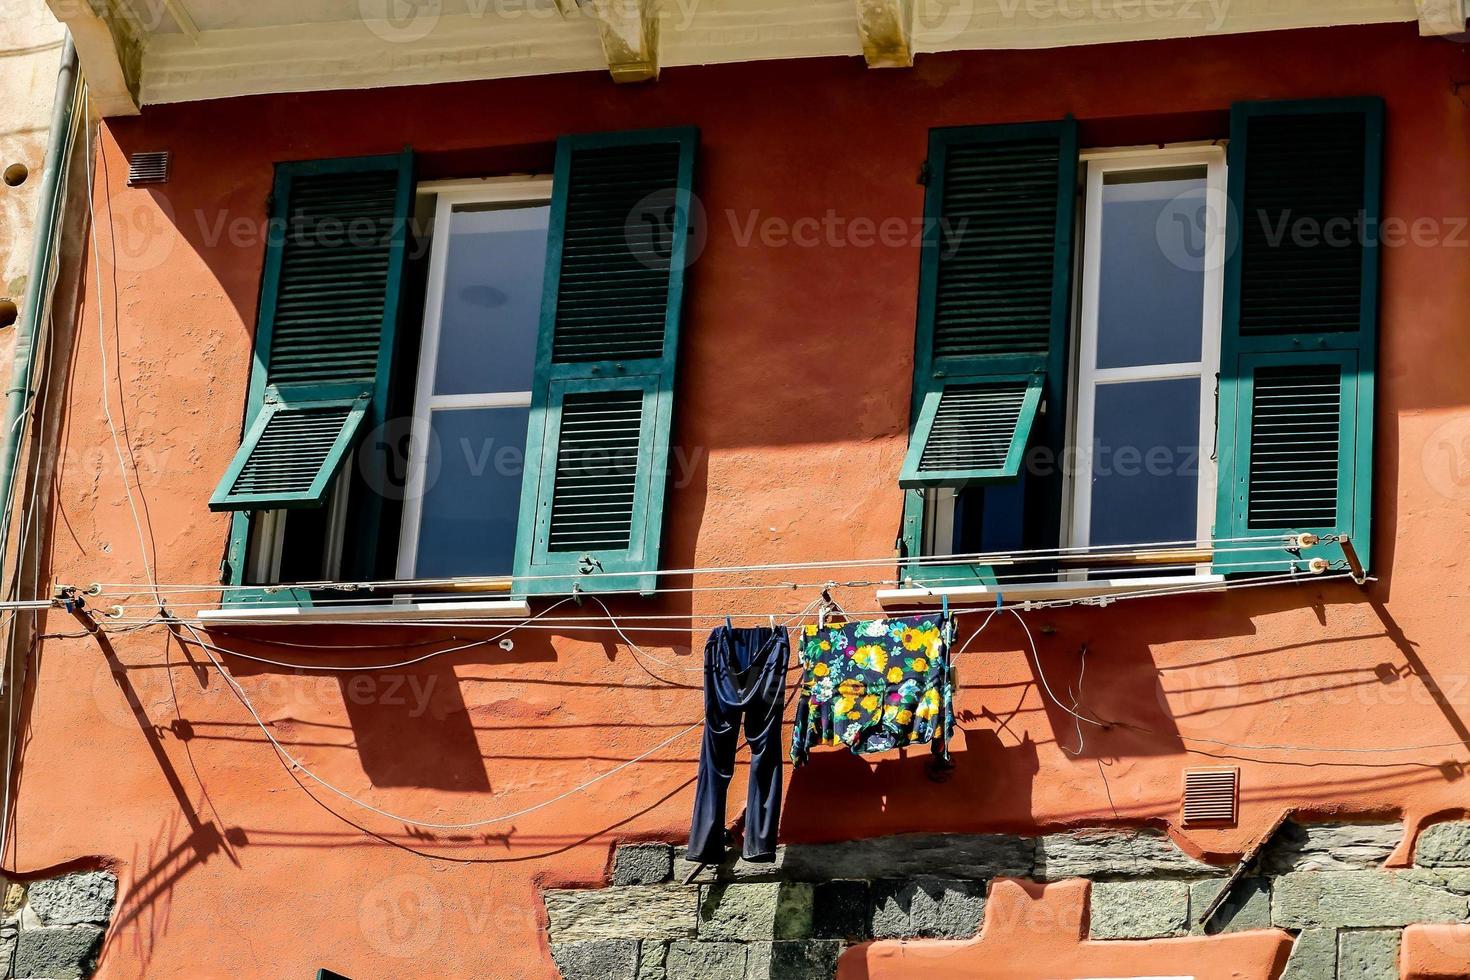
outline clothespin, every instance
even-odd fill
[[[725,616],[725,624],[728,631],[733,631],[733,626],[732,621],[730,616]]]
[[[1002,609],[1003,605],[1003,593],[997,592],[996,597],[996,601],[995,606],[996,610]]]
[[[776,619],[773,613],[769,617],[769,625],[773,631],[777,628]]]

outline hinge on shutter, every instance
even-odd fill
[[[1216,438],[1211,447],[1210,461],[1218,461],[1218,423],[1220,404],[1221,382],[1221,374],[1217,372],[1214,379],[1214,399],[1215,413],[1217,422],[1216,427]]]
[[[927,159],[921,163],[917,179],[917,183],[922,186],[928,186],[931,178],[931,169],[929,161]]]

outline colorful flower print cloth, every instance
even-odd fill
[[[947,755],[946,742],[953,729],[952,687],[948,653],[948,628],[944,616],[934,615],[860,622],[832,623],[804,627],[799,654],[804,669],[790,756],[796,766],[804,765],[811,745],[847,746],[855,753],[873,753],[932,741],[936,755]]]

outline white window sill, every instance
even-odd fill
[[[202,610],[198,616],[204,623],[230,623],[264,625],[284,624],[438,620],[453,621],[523,619],[530,615],[529,603],[523,600],[468,600],[470,601],[384,603],[314,607],[254,605],[238,605]]]
[[[1057,581],[931,588],[913,587],[878,590],[877,597],[881,606],[938,606],[947,596],[951,603],[988,603],[1000,596],[1005,603],[1091,598],[1135,592],[1171,590],[1212,592],[1225,588],[1225,578],[1221,575],[1198,575],[1194,576],[1153,576],[1142,578],[1110,579],[1079,581]]]

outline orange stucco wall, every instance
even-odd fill
[[[128,619],[150,614],[139,542],[101,407],[100,313],[113,414],[131,446],[147,554],[162,583],[215,582],[228,523],[205,503],[238,440],[263,250],[259,234],[275,161],[417,149],[437,176],[544,165],[558,133],[694,123],[703,131],[698,189],[709,214],[707,245],[691,272],[674,435],[692,468],[670,495],[666,567],[890,555],[900,514],[895,482],[907,435],[918,253],[912,245],[740,242],[749,220],[918,218],[924,190],[914,182],[929,127],[1078,116],[1092,145],[1222,136],[1232,100],[1380,94],[1388,104],[1385,215],[1422,224],[1384,252],[1373,550],[1378,582],[1265,589],[1028,615],[1049,680],[1121,727],[1083,732],[1043,702],[1016,622],[998,619],[962,658],[955,776],[942,786],[925,778],[922,759],[823,753],[789,780],[783,838],[833,840],[911,830],[1026,831],[1103,822],[1168,826],[1188,851],[1224,860],[1264,832],[1283,809],[1404,815],[1410,823],[1470,809],[1470,672],[1465,657],[1470,539],[1470,112],[1470,46],[1417,38],[1411,24],[1043,51],[924,56],[912,71],[868,71],[855,59],[668,70],[656,85],[618,88],[596,75],[157,107],[100,128],[97,198],[102,262],[71,363],[50,530],[55,581],[133,583]],[[103,977],[302,976],[325,964],[353,976],[551,977],[538,886],[601,883],[615,841],[685,835],[699,740],[692,733],[590,790],[523,817],[465,832],[425,832],[356,808],[282,766],[218,675],[156,627],[127,635],[42,641],[34,658],[10,870],[32,875],[87,858],[116,864],[121,902],[102,958]],[[615,604],[615,612],[675,614],[677,631],[640,633],[641,658],[608,630],[522,630],[511,652],[487,645],[409,667],[348,676],[229,663],[276,735],[321,776],[386,810],[457,823],[522,810],[643,752],[700,718],[698,651],[712,616],[804,607],[813,593],[737,588]],[[310,664],[391,662],[488,634],[483,629],[383,629],[269,633],[283,647],[216,632],[217,643]],[[1182,768],[1217,763],[1241,767],[1242,819],[1236,829],[1181,832],[1176,825]],[[173,180],[152,190],[125,187],[126,153],[172,149]],[[873,608],[871,588],[839,593],[848,610]],[[171,596],[180,615],[217,595]],[[68,632],[76,622],[56,612],[45,627]],[[785,575],[695,585],[771,584]],[[330,651],[348,643],[384,644],[382,651]],[[1365,749],[1352,755],[1277,745]]]

